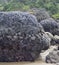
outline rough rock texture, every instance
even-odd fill
[[[59,27],[59,23],[57,23],[58,25],[58,29]]]
[[[49,47],[50,42],[45,33],[44,32],[43,27],[39,24],[38,23],[35,17],[35,16],[32,15],[28,13],[24,12],[19,12],[15,11],[17,12],[0,12],[0,62],[5,62],[20,61],[33,61],[37,58],[38,58],[39,55],[42,49],[48,46]]]
[[[59,22],[56,24],[58,25],[58,29],[56,30],[55,34],[59,36]]]
[[[41,40],[42,42],[41,41],[42,45],[43,43],[42,50],[46,50],[50,47],[51,43],[49,42],[51,42],[51,38],[45,33],[44,33]]]
[[[54,51],[49,53],[46,58],[46,62],[49,63],[59,63],[59,50],[54,50]]]
[[[52,39],[51,44],[54,45],[59,45],[59,36],[57,35],[55,35]]]
[[[51,39],[54,37],[50,32],[45,32],[49,37]]]
[[[48,36],[50,39],[50,45],[55,45],[56,44],[55,41],[54,36],[49,32],[45,32]]]
[[[59,31],[57,22],[53,19],[51,18],[43,20],[39,23],[43,26],[43,27],[46,32],[49,32],[53,34],[54,35],[59,35]]]
[[[56,43],[59,44],[59,36],[55,35],[54,38]]]
[[[40,9],[34,8],[30,10],[30,13],[35,15],[39,23],[42,19],[43,20],[51,17],[49,15],[48,12],[44,9]]]
[[[49,54],[49,53],[53,52],[53,51],[58,49],[58,46],[54,45],[56,46],[50,46],[49,49],[46,50],[40,53],[40,59],[45,62],[46,62],[47,58],[46,58]]]
[[[59,23],[59,19],[55,20]]]

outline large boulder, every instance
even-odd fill
[[[36,60],[39,56],[40,53],[43,48],[48,46],[49,47],[50,42],[48,38],[46,37],[48,36],[45,37],[46,34],[44,32],[43,27],[39,24],[38,23],[35,17],[35,16],[32,15],[28,13],[24,12],[19,12],[15,11],[17,12],[0,12],[0,62],[10,62],[14,61],[12,62],[17,61],[32,61]]]
[[[40,23],[43,27],[46,32],[49,32],[53,34],[54,35],[59,35],[59,32],[57,31],[59,31],[57,22],[53,19],[51,18],[47,18],[49,19],[42,20]]]
[[[49,18],[50,18],[50,17],[47,11],[43,8],[44,9],[32,8],[30,11],[30,13],[35,15],[39,23],[42,19],[43,20]]]

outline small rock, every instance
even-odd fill
[[[46,58],[49,54],[51,51],[52,53],[54,49],[58,49],[58,46],[49,46],[51,47],[42,53],[40,53],[40,58],[43,59],[41,60],[45,62],[46,60]],[[49,60],[46,61],[50,62]],[[49,58],[50,57],[48,57],[48,58]]]
[[[53,50],[53,51],[49,53],[46,57],[46,62],[49,63],[59,63],[59,50]]]
[[[59,36],[57,35],[56,34],[53,38],[51,43],[53,44],[51,45],[58,45],[59,47]]]
[[[53,36],[50,32],[49,32],[45,32],[52,40]]]

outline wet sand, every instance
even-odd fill
[[[0,65],[56,65],[54,64],[48,64],[44,62],[40,61],[37,61],[33,62],[0,62]]]

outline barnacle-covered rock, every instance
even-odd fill
[[[16,11],[14,12],[0,12],[0,62],[8,62],[23,61],[32,61],[36,60],[39,56],[40,53],[43,48],[44,47],[48,46],[49,47],[50,40],[49,42],[48,39],[44,38],[45,37],[44,33],[45,34],[42,26],[41,25],[40,23],[39,25],[35,17],[36,16],[34,16],[30,14],[25,12],[20,12]]]
[[[48,13],[44,8],[40,9],[36,8],[32,8],[29,12],[34,15],[35,15],[39,23],[41,20],[42,20],[50,18],[49,14]]]
[[[49,32],[53,34],[54,35],[59,35],[58,32],[59,34],[58,30],[59,31],[57,22],[53,19],[51,18],[47,18],[49,19],[42,20],[40,23],[43,27],[46,32]]]

